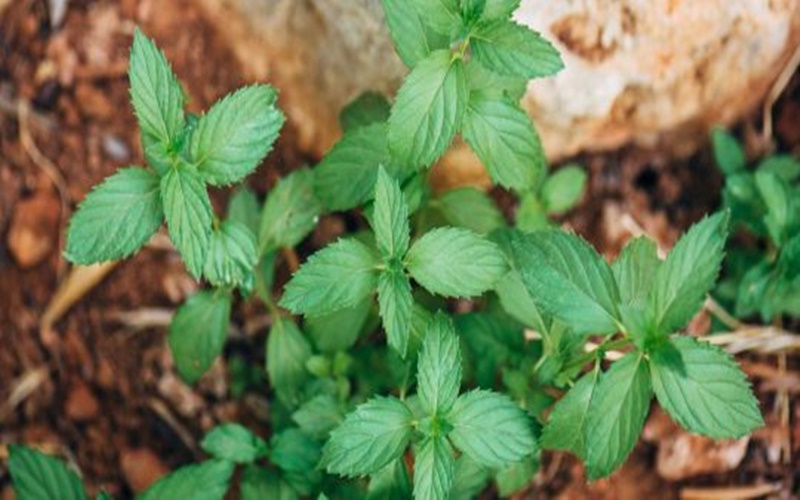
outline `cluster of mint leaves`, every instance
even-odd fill
[[[216,286],[247,286],[250,269],[255,265],[256,246],[253,236],[238,224],[216,220],[206,186],[224,186],[240,182],[255,169],[273,146],[285,119],[275,105],[277,94],[271,87],[264,85],[247,86],[217,102],[208,112],[199,118],[185,113],[185,94],[162,52],[137,29],[134,36],[130,65],[131,100],[139,123],[142,144],[149,168],[123,168],[94,189],[86,198],[71,220],[65,254],[70,261],[80,264],[122,259],[140,250],[166,219],[170,237],[191,274],[196,277],[203,276]]]
[[[203,462],[183,467],[159,480],[137,497],[142,500],[190,498],[197,499],[222,499],[230,489],[236,468],[240,466],[239,497],[245,500],[272,498],[288,499],[311,494],[306,487],[310,477],[320,476],[316,468],[321,448],[309,437],[295,429],[290,429],[274,435],[269,444],[243,426],[236,424],[222,424],[209,431],[199,445],[211,457]],[[84,500],[88,498],[80,477],[61,461],[29,447],[13,445],[9,448],[9,470],[17,497],[22,500],[31,499],[57,498],[67,500]],[[96,500],[108,500],[112,498],[108,493],[102,492],[96,496]]]
[[[756,238],[764,246],[758,247],[731,244],[725,268],[725,275],[714,294],[739,317],[745,318],[758,314],[764,323],[770,323],[784,315],[800,317],[800,161],[790,155],[776,154],[767,156],[751,169],[747,169],[747,160],[743,148],[733,136],[720,128],[712,131],[712,142],[715,159],[725,178],[722,203],[731,211],[733,227],[742,229]]]
[[[178,371],[187,382],[195,383],[224,351],[236,290],[263,303],[272,321],[266,344],[266,371],[272,390],[269,445],[242,426],[227,423],[212,431],[202,443],[211,460],[179,469],[149,489],[145,498],[199,495],[221,499],[230,486],[236,464],[243,466],[239,488],[244,498],[295,498],[312,495],[335,498],[474,498],[492,478],[503,497],[525,488],[537,470],[541,449],[570,450],[586,462],[590,479],[606,476],[622,464],[639,437],[653,394],[669,414],[688,430],[718,438],[741,436],[762,424],[757,404],[740,369],[724,352],[678,332],[699,309],[717,276],[727,233],[727,214],[713,215],[690,230],[662,262],[653,243],[641,237],[628,244],[611,266],[578,236],[560,231],[548,217],[566,212],[579,201],[586,184],[586,172],[571,164],[548,175],[538,135],[518,103],[529,79],[554,74],[563,66],[557,52],[540,35],[510,19],[520,0],[381,0],[399,56],[411,70],[392,104],[381,94],[365,92],[341,112],[343,136],[315,168],[298,170],[277,182],[262,205],[253,192],[241,186],[232,197],[224,221],[214,217],[206,188],[238,183],[257,166],[270,149],[283,122],[272,88],[260,84],[230,94],[200,118],[184,114],[185,96],[162,52],[137,30],[131,57],[131,92],[149,168],[122,169],[89,194],[70,223],[66,255],[73,262],[85,264],[127,257],[140,248],[166,219],[170,236],[191,273],[212,286],[191,296],[176,312],[167,337]],[[520,201],[512,226],[487,193],[470,187],[435,193],[428,184],[427,171],[459,133],[485,164],[494,182],[515,192]],[[274,273],[283,253],[304,241],[324,213],[351,210],[369,226],[312,253],[276,298]],[[267,390],[256,370],[228,365],[238,393]],[[13,482],[46,466],[38,456],[12,468]],[[626,354],[604,371],[605,352],[620,348]],[[590,336],[604,336],[599,348],[587,353],[584,347]],[[448,318],[454,298],[471,311]],[[554,388],[566,393],[555,401]]]
[[[514,263],[526,288],[543,313],[566,327],[575,335],[607,335],[595,354],[595,368],[581,378],[554,407],[544,428],[541,444],[543,448],[569,450],[585,460],[589,479],[607,476],[621,465],[634,447],[648,414],[652,395],[672,418],[689,431],[719,439],[740,437],[763,425],[757,402],[742,372],[726,353],[697,339],[677,334],[701,308],[707,294],[714,284],[723,258],[729,215],[724,212],[709,217],[695,225],[682,237],[664,260],[660,260],[654,242],[640,237],[628,243],[611,266],[579,237],[565,232],[547,231],[518,236],[512,243]],[[619,349],[628,345],[634,347],[603,373],[600,366],[604,351],[613,347]]]

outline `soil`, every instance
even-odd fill
[[[190,108],[197,112],[241,84],[239,67],[193,0],[71,0],[63,24],[52,28],[45,0],[0,1],[0,421],[0,499],[12,498],[5,468],[6,444],[24,442],[58,454],[78,466],[92,495],[102,488],[118,498],[128,498],[168,470],[201,457],[196,444],[204,431],[221,421],[236,420],[266,432],[267,399],[256,390],[242,398],[232,398],[224,362],[194,389],[177,379],[164,340],[170,313],[196,288],[174,251],[155,244],[117,267],[50,328],[41,328],[40,319],[69,269],[61,255],[66,220],[91,187],[123,165],[143,163],[135,121],[128,98],[127,57],[134,26],[138,25],[163,48],[190,95]],[[789,432],[795,465],[800,454],[799,426],[781,427],[775,389],[764,388],[771,377],[782,377],[791,383],[790,423],[800,418],[797,391],[798,359],[788,359],[788,374],[778,374],[776,356],[743,356],[753,375],[768,425],[746,443],[729,443],[714,452],[741,457],[732,465],[714,463],[709,444],[676,430],[655,411],[648,424],[648,438],[641,442],[626,466],[611,478],[587,486],[579,463],[564,454],[545,455],[542,471],[524,497],[599,498],[676,498],[687,486],[774,485],[773,497],[797,495],[800,478],[791,463],[774,459]],[[611,256],[633,232],[644,229],[668,249],[684,228],[718,205],[722,181],[705,150],[688,159],[670,160],[654,152],[624,150],[576,159],[591,172],[589,192],[581,205],[563,220]],[[261,196],[285,172],[314,160],[297,151],[295,136],[289,124],[275,150],[248,182]],[[263,364],[264,328],[256,328],[264,313],[257,305],[242,303],[234,314],[235,331],[225,359],[239,354]],[[774,112],[778,148],[800,152],[800,82],[796,75]],[[708,462],[699,474],[680,480],[680,458],[666,451],[666,442],[693,450],[692,467]],[[738,130],[754,154],[766,146],[757,136],[755,120]],[[214,192],[215,209],[221,213],[229,192]],[[344,221],[326,217],[324,225],[339,231]],[[497,193],[510,212],[514,207],[505,195]],[[325,234],[312,237],[312,242],[328,239]]]

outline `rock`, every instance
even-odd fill
[[[101,121],[108,121],[115,113],[114,107],[105,92],[91,84],[87,83],[79,83],[75,89],[75,99],[84,117]]]
[[[737,440],[715,440],[702,436],[689,433],[678,426],[663,411],[654,411],[644,429],[643,438],[658,445],[656,468],[661,477],[670,481],[679,481],[702,475],[713,474],[721,474],[736,469],[744,458],[750,441],[750,435]]]
[[[7,238],[8,247],[12,255],[19,266],[25,269],[33,267],[42,262],[54,249],[58,233],[60,204],[57,198],[48,192],[39,192],[33,197],[19,201],[14,208]]]
[[[71,420],[79,422],[83,422],[93,420],[98,414],[100,409],[98,401],[88,386],[82,382],[77,382],[71,387],[65,403],[64,409],[67,417]]]
[[[709,127],[717,123],[730,124],[754,109],[789,59],[800,38],[800,3],[795,0],[708,0],[700,3],[681,0],[562,0],[523,0],[516,19],[542,32],[561,51],[567,68],[555,78],[532,81],[522,103],[536,122],[549,158],[555,160],[584,151],[612,149],[631,142],[644,147],[660,147],[674,154],[688,154],[705,141]],[[211,20],[218,20],[220,34],[229,41],[249,78],[269,79],[281,89],[281,104],[298,127],[301,147],[321,155],[340,134],[336,117],[341,107],[364,90],[394,93],[406,71],[392,50],[379,0],[273,0],[202,0]]]
[[[155,453],[150,450],[145,448],[139,449],[127,449],[122,451],[120,455],[120,465],[125,481],[134,493],[139,493],[145,490],[151,485],[171,471],[168,468]]]

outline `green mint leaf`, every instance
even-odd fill
[[[486,4],[486,0],[460,0],[461,16],[464,23],[468,25],[478,20],[482,14]]]
[[[254,465],[245,468],[240,484],[241,500],[262,500],[266,499],[275,500],[298,500],[298,495],[286,481],[275,470],[261,467]]]
[[[507,396],[486,390],[474,390],[459,397],[447,419],[453,428],[449,436],[455,446],[474,461],[489,468],[502,468],[519,461],[536,450],[537,446],[532,430],[532,424],[524,411]]]
[[[333,431],[323,450],[322,463],[328,472],[350,477],[361,476],[377,472],[394,460],[400,457],[408,445],[413,432],[412,424],[413,416],[407,407],[400,401],[394,398],[376,397],[357,407],[355,411],[347,415],[343,423]]]
[[[632,352],[612,364],[611,368],[601,376],[592,396],[583,438],[585,443],[587,474],[590,480],[601,478],[609,475],[625,461],[635,445],[641,432],[649,410],[652,390],[646,362],[640,353]]]
[[[800,277],[800,234],[796,234],[782,247],[780,253],[776,267],[782,276],[788,280],[793,280]]]
[[[9,445],[8,450],[9,454],[8,467],[16,499],[25,500],[56,498],[66,500],[84,500],[88,498],[78,475],[59,460],[33,449],[18,445]]]
[[[577,235],[560,231],[543,231],[530,234],[519,235],[512,243],[512,250],[515,266],[520,272],[524,284],[539,307],[568,326],[577,334],[607,334],[616,332],[618,314],[616,305],[619,301],[619,293],[610,268],[605,261],[590,245]]]
[[[431,53],[432,49],[429,36],[422,18],[418,13],[413,1],[405,0],[381,0],[386,19],[396,52],[406,67],[413,68],[420,61],[424,59]]]
[[[254,234],[258,234],[261,208],[255,193],[251,190],[245,187],[239,187],[231,199],[228,206],[228,220],[234,222],[244,225]]]
[[[272,293],[272,289],[274,282],[276,252],[270,252],[261,256],[255,270],[255,289],[258,297],[265,303],[272,303],[274,300]]]
[[[514,322],[499,314],[483,313],[470,313],[456,315],[455,322],[459,335],[464,341],[468,349],[468,360],[473,367],[476,381],[479,387],[490,388],[495,385],[502,367],[513,361],[525,348],[523,329]]]
[[[461,383],[462,363],[461,351],[458,337],[451,321],[445,314],[438,312],[429,324],[426,332],[418,359],[417,372],[418,395],[422,406],[429,415],[445,415],[453,406],[458,396]]]
[[[749,172],[742,172],[727,177],[722,195],[723,206],[731,211],[731,226],[742,225],[755,234],[761,236],[765,236],[769,233],[764,225],[763,218],[767,211],[766,207],[756,185],[755,176]]]
[[[255,237],[247,227],[236,222],[226,221],[216,230],[212,234],[207,259],[204,270],[204,275],[214,287],[239,287],[248,292],[253,289],[255,278],[253,270],[258,261]]]
[[[791,183],[800,178],[800,160],[788,154],[776,154],[767,157],[760,162],[757,167],[757,171],[762,171],[776,174],[785,181]]]
[[[199,445],[207,453],[219,459],[228,460],[235,463],[242,464],[251,463],[267,455],[267,445],[265,441],[240,424],[230,423],[217,426],[207,433]]]
[[[619,290],[621,304],[645,304],[660,266],[661,262],[657,254],[657,249],[654,242],[645,237],[637,237],[626,244],[612,265],[612,271]]]
[[[371,476],[366,497],[367,500],[406,500],[411,497],[412,493],[410,479],[403,458],[400,457],[376,473]]]
[[[324,315],[307,317],[305,324],[306,330],[316,346],[320,351],[330,353],[347,350],[355,344],[365,325],[372,309],[372,299],[368,297],[355,305]]]
[[[503,310],[519,322],[540,332],[547,331],[542,314],[527,289],[518,271],[512,270],[495,285],[495,290]]]
[[[518,104],[527,91],[528,80],[524,78],[500,75],[485,68],[479,64],[468,64],[466,67],[467,78],[471,96],[479,94],[482,99],[494,101],[507,101]]]
[[[653,388],[660,404],[672,418],[688,431],[719,439],[737,439],[764,425],[757,402],[743,372],[730,356],[716,347],[689,337],[674,336],[670,339],[668,345],[677,350],[679,357],[678,362],[663,349],[656,349],[651,354],[651,371]]]
[[[292,248],[301,242],[315,227],[317,220],[323,209],[314,192],[314,177],[311,170],[301,169],[293,172],[288,176],[279,181],[268,195],[262,212],[259,235],[259,248],[262,253],[284,248]]]
[[[793,220],[797,220],[797,216],[793,212],[792,190],[789,184],[776,174],[764,171],[758,171],[755,175],[756,186],[767,209],[767,213],[762,219],[774,244],[779,247],[786,243],[787,233]]]
[[[518,230],[525,233],[530,233],[555,227],[548,217],[546,210],[537,193],[530,191],[522,194],[516,213],[515,225]]]
[[[68,232],[65,256],[74,264],[88,264],[125,258],[137,251],[147,242],[160,226],[163,219],[163,210],[159,190],[159,177],[154,172],[138,168],[125,168],[119,170],[91,191],[80,205],[77,212],[71,219]]]
[[[168,168],[170,155],[175,153],[176,142],[185,127],[184,104],[184,94],[180,84],[161,50],[137,28],[134,32],[129,68],[130,90],[132,103],[140,128],[144,153],[150,164],[161,172]]]
[[[388,343],[401,357],[405,358],[410,335],[413,304],[413,300],[409,279],[401,269],[390,269],[382,272],[378,279],[378,295],[379,311],[387,337]]]
[[[381,166],[378,173],[372,222],[378,248],[386,259],[401,259],[408,250],[410,238],[409,217],[408,207],[399,185]]]
[[[726,176],[732,175],[744,170],[746,166],[746,158],[744,150],[737,140],[728,132],[721,128],[713,128],[711,138],[713,153],[717,164]]]
[[[724,248],[727,235],[728,215],[723,212],[708,217],[691,227],[686,234],[682,236],[660,267],[654,281],[651,296],[651,306],[659,333],[666,334],[684,326],[701,307],[706,295],[716,280],[724,253]]]
[[[231,308],[231,296],[221,291],[201,291],[189,297],[177,311],[169,327],[168,341],[178,372],[188,383],[193,384],[207,371],[222,352],[227,337]]]
[[[294,428],[289,428],[274,436],[271,442],[271,451],[269,455],[270,461],[284,471],[289,472],[308,472],[314,470],[319,461],[321,452],[320,445],[313,439],[298,429]]]
[[[326,394],[321,394],[314,397],[299,407],[292,415],[292,420],[298,425],[301,430],[309,435],[318,439],[324,439],[328,437],[329,432],[340,424],[344,417],[341,406],[334,397]]]
[[[444,435],[439,437],[426,438],[419,446],[415,454],[414,469],[414,485],[413,494],[415,499],[445,500],[449,499],[454,477],[454,460],[452,448]]]
[[[459,24],[459,9],[458,0],[406,0],[416,7],[420,17],[425,23],[437,32],[449,36],[453,28]]]
[[[530,485],[540,468],[540,458],[536,455],[532,455],[498,472],[496,478],[498,492],[501,497],[506,498],[523,489]]]
[[[554,75],[560,71],[564,66],[558,51],[545,39],[538,33],[525,26],[509,21],[502,20],[487,23],[479,27],[472,36],[470,44],[475,61],[494,72],[503,75],[521,77],[529,79]]]
[[[381,123],[362,127],[346,132],[340,141],[336,143],[314,170],[314,188],[317,195],[327,209],[334,211],[355,208],[373,197],[379,165],[392,166],[387,139],[387,126]],[[389,167],[390,173],[394,173],[393,169]]]
[[[465,455],[461,455],[455,462],[453,487],[450,494],[450,500],[471,500],[479,497],[479,495],[485,488],[490,476],[488,469],[485,468]]]
[[[561,214],[571,209],[577,204],[584,192],[587,180],[587,174],[585,170],[577,165],[572,164],[559,169],[545,179],[541,189],[541,197],[545,208],[549,214]]]
[[[213,211],[205,185],[196,170],[186,164],[179,164],[168,171],[161,179],[160,185],[161,197],[170,238],[181,256],[188,270],[195,278],[199,278],[205,265],[211,238]]]
[[[190,498],[194,500],[222,500],[227,492],[234,469],[234,463],[226,460],[209,460],[199,464],[182,467],[161,479],[143,493],[139,498],[143,500],[155,500],[169,498]]]
[[[524,284],[518,270],[512,264],[512,269],[496,284],[495,290],[503,310],[524,325],[534,329],[539,332],[545,332],[549,329],[546,321]],[[513,251],[513,242],[519,232],[512,229],[497,230],[491,234],[492,241],[496,242],[508,259],[512,259]]]
[[[487,234],[497,229],[505,226],[505,220],[502,214],[493,201],[485,192],[471,187],[464,187],[447,191],[438,198],[435,203],[447,222],[453,226],[468,229],[480,234]]]
[[[371,125],[375,123],[383,123],[387,121],[390,113],[390,104],[384,95],[378,92],[372,91],[368,91],[361,94],[354,100],[345,106],[340,113],[339,120],[343,130],[346,132],[361,127]],[[396,0],[391,0],[391,3],[396,3]],[[407,1],[402,3],[407,6]],[[390,2],[384,1],[384,5]]]
[[[317,252],[310,257],[293,276],[286,286],[280,305],[297,314],[314,315],[323,315],[356,305],[375,291],[377,287],[378,263],[376,256],[367,246],[354,239],[341,239]]]
[[[739,317],[747,317],[760,311],[765,322],[771,318],[771,301],[766,299],[770,294],[771,289],[774,289],[773,268],[769,262],[762,261],[750,267],[742,276],[738,284],[735,308],[735,314]]]
[[[534,188],[545,169],[546,162],[539,138],[528,115],[517,105],[505,100],[492,99],[484,94],[474,93],[470,96],[469,104],[464,122],[463,137],[488,170],[493,180],[500,185],[522,192]]]
[[[439,228],[427,233],[413,244],[406,257],[407,268],[412,277],[425,288],[434,293],[450,297],[470,297],[477,296],[490,289],[503,277],[509,269],[503,255],[495,244],[468,230],[453,228]]]
[[[598,381],[598,373],[593,371],[581,377],[575,384],[554,406],[549,416],[541,437],[541,446],[546,449],[569,451],[586,461],[586,451],[584,438],[590,403]]]
[[[521,0],[486,0],[482,15],[483,19],[487,20],[504,19],[509,19],[513,13],[519,7]]]
[[[407,163],[414,166],[428,166],[438,159],[450,145],[456,133],[461,126],[467,106],[468,92],[467,82],[463,62],[459,59],[453,59],[449,51],[441,50],[433,53],[417,65],[405,79],[399,91],[388,122],[389,126],[388,138],[391,151]]]
[[[306,369],[306,362],[312,355],[311,347],[296,324],[288,319],[277,319],[273,325],[268,336],[266,348],[266,366],[270,381],[279,399],[285,403],[292,405],[296,404],[299,391],[308,378],[308,373]]]
[[[238,90],[215,103],[207,114],[201,117],[191,138],[190,154],[200,173],[207,182],[216,186],[228,185],[239,181],[252,172],[270,151],[284,122],[284,115],[275,107],[276,93],[272,87],[265,85],[253,85]]]

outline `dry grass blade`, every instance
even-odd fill
[[[0,408],[0,422],[20,404],[33,394],[49,377],[49,370],[47,366],[42,366],[28,371],[14,381],[11,385],[11,390],[7,399]]]
[[[736,331],[721,333],[700,338],[714,345],[723,346],[729,353],[736,354],[749,351],[764,354],[776,354],[796,351],[800,351],[800,335],[770,326],[765,327],[747,326]]]
[[[132,311],[118,311],[110,314],[112,319],[134,330],[140,330],[158,327],[168,327],[174,314],[173,309],[157,308],[143,308]]]
[[[196,453],[199,451],[197,444],[190,431],[182,424],[178,420],[161,400],[152,397],[148,402],[149,408],[165,422],[169,426],[188,449]]]
[[[58,289],[51,299],[40,321],[40,333],[44,336],[48,334],[54,324],[59,320],[61,316],[93,288],[104,279],[107,274],[116,267],[117,262],[107,262],[88,266],[77,266],[72,269],[66,279],[62,281]]]
[[[683,488],[680,493],[680,498],[684,500],[739,500],[759,498],[780,492],[781,488],[779,484],[763,484],[765,485],[747,486],[740,487],[706,488]]]

